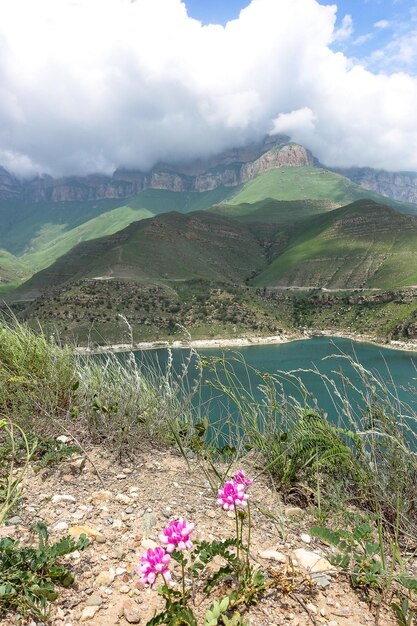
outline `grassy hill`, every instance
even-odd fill
[[[327,212],[339,207],[339,204],[331,200],[291,200],[285,201],[266,198],[253,203],[231,204],[222,204],[213,206],[210,210],[218,214],[233,217],[239,221],[249,223],[260,222],[268,224],[285,225],[289,225],[312,216]]]
[[[175,282],[200,278],[217,282],[232,281],[240,282],[265,268],[267,264],[264,248],[253,233],[245,226],[229,218],[206,212],[183,214],[173,212],[134,223],[115,234],[79,244],[49,267],[36,274],[19,289],[17,294],[34,295],[55,286],[83,278],[116,278],[141,282]]]
[[[283,253],[270,263],[267,269],[254,278],[253,283],[258,286],[293,286],[339,288],[368,287],[377,287],[381,288],[417,284],[417,218],[398,213],[389,207],[367,200],[360,200],[350,205],[338,209],[305,222]]]
[[[391,206],[404,213],[417,214],[417,207],[411,204],[395,201],[362,188],[343,176],[327,170],[313,167],[287,167],[266,172],[247,183],[227,201],[227,205],[238,205],[243,206],[243,213],[248,213],[247,205],[254,205],[254,211],[258,210],[256,203],[266,198],[281,201],[298,201],[313,200],[333,203],[336,206],[343,206],[363,198],[368,198],[380,203]]]
[[[147,190],[128,200],[108,200],[84,202],[46,203],[31,205],[20,202],[4,202],[0,204],[0,244],[15,256],[20,271],[14,274],[4,271],[6,280],[28,278],[35,272],[45,268],[80,242],[116,233],[135,221],[173,210],[185,213],[196,210],[203,210],[231,195],[231,189],[221,188],[212,191],[199,193],[185,192],[173,192],[165,190]]]

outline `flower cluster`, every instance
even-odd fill
[[[166,546],[166,552],[171,553],[175,550],[182,551],[186,549],[191,549],[193,545],[190,539],[190,535],[194,528],[194,524],[188,522],[181,517],[177,520],[171,521],[168,526],[164,529],[159,537],[160,541]]]
[[[157,547],[154,549],[150,548],[142,555],[140,564],[136,565],[135,572],[141,576],[139,583],[141,585],[149,584],[151,587],[160,573],[166,582],[171,581],[171,574],[169,570],[170,557],[163,548]]]
[[[167,527],[163,529],[160,538],[165,547],[159,547],[149,549],[141,556],[141,561],[135,568],[136,573],[140,576],[139,585],[149,585],[152,587],[159,573],[163,578],[166,584],[171,580],[171,573],[169,570],[169,566],[171,558],[169,554],[175,550],[182,551],[186,549],[191,549],[193,545],[190,539],[190,535],[194,528],[194,524],[182,518],[177,520],[171,521]]]
[[[218,492],[217,504],[226,510],[232,510],[237,507],[245,508],[247,504],[248,496],[246,492],[247,487],[251,485],[254,479],[247,478],[242,470],[239,470],[234,476],[232,480],[226,482],[222,488]]]

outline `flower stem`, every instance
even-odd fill
[[[183,607],[186,607],[186,597],[185,578],[185,564],[183,560],[181,561],[182,575],[182,601]]]
[[[238,511],[236,505],[234,505],[235,518],[236,528],[236,541],[237,539],[236,548],[236,553],[238,560],[240,557],[240,539],[239,526],[239,522]]]
[[[248,531],[247,546],[246,561],[246,565],[247,571],[249,568],[250,551],[251,535],[251,514],[250,503],[249,500],[247,504],[248,522]]]
[[[169,599],[172,601],[172,596],[171,591],[163,573],[161,573],[161,575],[164,581],[165,586],[167,590]]]

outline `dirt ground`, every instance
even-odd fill
[[[182,516],[196,524],[192,539],[223,539],[233,536],[235,523],[233,514],[216,507],[216,496],[198,462],[192,459],[188,466],[182,457],[169,451],[139,450],[135,461],[117,465],[106,450],[96,449],[88,452],[88,458],[65,463],[36,473],[31,469],[25,480],[23,501],[12,517],[13,526],[0,528],[1,535],[9,534],[25,542],[35,540],[29,529],[38,519],[47,523],[52,540],[70,533],[87,532],[92,542],[85,551],[66,556],[70,567],[77,577],[73,588],[62,591],[51,612],[51,623],[55,626],[73,626],[85,623],[91,626],[123,626],[129,623],[146,623],[161,605],[156,589],[138,589],[134,568],[145,549],[155,544],[163,527],[172,519]],[[254,468],[239,465],[232,469],[243,469],[256,479],[250,488],[253,525],[251,551],[252,560],[265,570],[270,568],[283,573],[290,571],[289,559],[297,572],[298,583],[291,597],[281,589],[275,589],[265,594],[258,604],[249,608],[245,616],[251,626],[291,625],[364,626],[375,624],[389,626],[395,622],[382,611],[378,621],[366,602],[351,589],[344,574],[328,571],[328,564],[318,558],[328,555],[328,548],[307,534],[313,522],[302,509],[284,505],[265,477],[257,477]],[[311,568],[326,571],[312,572],[302,567],[305,558],[319,563]],[[4,621],[4,626],[21,623],[16,616],[10,615]],[[201,616],[204,602],[198,611]]]

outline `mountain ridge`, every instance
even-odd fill
[[[159,189],[180,192],[205,192],[221,187],[235,187],[252,179],[263,172],[282,167],[306,165],[313,165],[315,160],[311,152],[304,147],[293,143],[285,136],[266,137],[262,142],[227,151],[208,159],[192,161],[188,163],[158,164],[148,172],[138,170],[118,169],[110,176],[95,174],[57,178],[45,175],[26,181],[19,181],[2,167],[0,171],[0,200],[18,199],[37,203],[47,201],[56,202],[103,200],[103,199],[128,198],[148,189]]]

